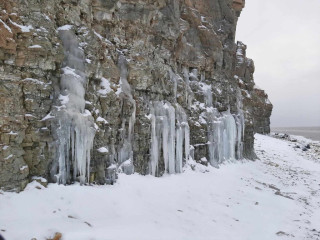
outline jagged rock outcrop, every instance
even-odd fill
[[[268,95],[262,90],[255,85],[253,75],[255,69],[254,62],[250,59],[246,57],[246,45],[240,42],[237,43],[236,57],[237,61],[235,69],[235,73],[234,77],[238,82],[241,89],[243,104],[243,109],[246,113],[245,132],[246,140],[245,151],[249,159],[255,158],[254,148],[253,147],[254,141],[253,137],[254,133],[259,133],[263,134],[270,133],[270,118],[273,107],[268,98]]]
[[[245,46],[234,42],[237,20],[244,5],[244,0],[143,0],[139,1],[125,0],[98,0],[6,1],[0,0],[0,110],[0,188],[21,190],[33,176],[42,176],[52,182],[70,183],[77,180],[101,183],[114,183],[117,171],[159,175],[165,173],[181,172],[181,167],[194,160],[203,164],[218,165],[221,161],[243,158],[254,159],[253,138],[254,132],[268,133],[269,129],[269,118],[272,108],[264,92],[254,87],[253,77],[254,63],[245,57]],[[88,136],[93,133],[92,148]]]

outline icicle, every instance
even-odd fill
[[[71,28],[63,28],[59,30],[59,35],[62,41],[65,55],[65,59],[63,65],[60,84],[61,94],[59,98],[62,102],[63,106],[58,108],[56,114],[59,121],[56,131],[58,139],[58,173],[54,173],[59,183],[65,184],[73,180],[79,179],[82,184],[89,180],[90,170],[90,152],[93,146],[93,141],[95,133],[93,126],[93,119],[90,113],[85,112],[85,87],[87,82],[85,74],[84,59],[84,55],[83,51],[79,46],[76,36]],[[70,175],[72,169],[73,176]]]
[[[242,108],[242,97],[240,89],[239,89],[237,93],[237,110],[238,114],[234,116],[236,117],[235,118],[237,126],[237,134],[236,159],[242,159],[243,157],[243,151],[244,145],[243,143],[244,139],[245,121],[244,114]]]
[[[182,127],[180,123],[178,121],[177,125],[176,134],[176,168],[179,173],[182,171],[183,157],[183,144],[184,136]]]
[[[220,134],[222,122],[219,119],[219,115],[218,111],[214,108],[213,107],[212,98],[212,94],[211,85],[206,85],[206,84],[202,82],[200,86],[202,87],[202,90],[205,98],[206,108],[207,130],[208,142],[209,162],[212,166],[217,167],[218,167],[219,162],[222,154],[221,153],[221,147],[224,145],[221,145],[221,140],[220,138],[221,134]]]
[[[219,119],[219,115],[216,109],[215,109],[211,107],[207,109],[207,123],[208,123],[207,127],[208,141],[209,161],[212,166],[217,167],[220,162],[223,155],[222,153],[223,149],[222,136],[221,138],[223,131],[223,122]]]
[[[190,129],[188,123],[186,122],[188,121],[184,122],[185,132],[185,161],[187,162],[189,161],[190,153]],[[179,171],[182,172],[182,170]]]
[[[228,111],[223,113],[224,131],[224,160],[235,160],[235,155],[236,139],[237,129],[235,120],[233,116],[231,115],[229,109]]]
[[[152,129],[151,134],[151,147],[150,152],[151,156],[150,163],[150,174],[155,176],[159,175],[158,165],[161,152],[164,163],[165,169],[164,168],[165,173],[173,174],[182,172],[183,160],[183,142],[185,139],[184,147],[185,161],[188,161],[190,153],[190,149],[189,126],[187,122],[187,117],[182,107],[177,104],[176,109],[168,102],[155,102],[150,106],[151,120],[151,125]]]
[[[177,134],[176,141],[177,142],[176,151],[177,156],[176,163],[176,172],[181,174],[182,170],[183,162],[188,162],[190,155],[190,130],[189,128],[187,116],[183,108],[178,104],[176,104],[176,117],[177,125],[176,136]],[[183,141],[184,143],[184,152],[183,149]],[[184,153],[184,159],[183,156],[183,151]]]
[[[158,139],[156,131],[156,119],[153,107],[151,110],[151,149],[151,159],[150,164],[151,174],[154,176],[156,176],[157,169],[158,167],[159,155]]]
[[[122,134],[123,144],[119,151],[118,156],[118,162],[123,171],[127,174],[131,174],[134,172],[133,157],[133,152],[132,145],[134,133],[134,126],[136,119],[136,103],[133,98],[130,85],[127,80],[128,71],[127,66],[127,62],[124,56],[120,53],[118,61],[118,66],[120,70],[120,84],[121,90],[124,94],[123,99],[123,101],[127,100],[133,105],[133,110],[128,122],[128,129],[126,132],[126,119],[123,119],[122,126]]]
[[[151,122],[152,126],[151,139],[151,161],[150,159],[151,172],[149,172],[153,175],[158,175],[158,165],[161,149],[166,173],[175,173],[175,110],[170,103],[155,102],[150,106],[151,112]]]
[[[165,104],[167,118],[168,132],[168,141],[163,143],[165,144],[164,145],[168,144],[168,171],[170,174],[175,173],[175,110],[173,106],[170,105],[172,104]]]
[[[212,101],[212,95],[211,86],[203,84],[203,91],[207,108],[206,114],[207,122],[208,145],[209,161],[212,166],[216,167],[225,160],[232,161],[236,159],[241,158],[242,146],[242,142],[238,139],[241,139],[241,135],[238,134],[242,132],[242,126],[240,122],[237,117],[232,115],[229,110],[220,114],[217,109],[213,108]]]

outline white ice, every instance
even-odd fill
[[[146,176],[120,174],[119,179],[113,186],[81,186],[77,184],[68,186],[51,184],[46,188],[35,182],[29,184],[24,192],[18,193],[0,192],[0,232],[7,240],[36,239],[41,240],[52,238],[55,232],[61,232],[64,240],[108,240],[112,239],[123,240],[209,240],[238,240],[317,239],[320,231],[320,193],[319,186],[320,172],[319,145],[312,145],[313,158],[300,149],[294,149],[294,143],[257,134],[255,147],[260,161],[240,161],[224,164],[218,169],[208,167],[199,172],[187,170],[184,174],[168,175],[161,178]]]
[[[233,161],[237,159],[241,159],[243,150],[243,139],[244,119],[241,107],[238,102],[238,115],[231,114],[229,110],[221,113],[215,108],[213,107],[212,100],[212,94],[211,85],[207,85],[202,83],[202,90],[204,93],[206,104],[206,111],[205,115],[207,127],[209,161],[212,166],[217,167],[224,161]]]
[[[120,87],[116,93],[119,95],[123,102],[125,101],[129,101],[132,107],[131,115],[128,120],[127,118],[122,118],[121,134],[121,138],[123,142],[119,148],[117,154],[117,158],[119,166],[123,172],[127,174],[131,174],[134,172],[133,157],[133,149],[132,144],[134,140],[134,127],[136,120],[136,103],[133,98],[132,91],[131,87],[127,80],[128,72],[128,63],[124,55],[120,54],[118,60],[118,67],[120,70],[120,77],[119,84],[120,82]],[[108,85],[105,81],[103,85]],[[121,164],[125,162],[129,164]],[[128,125],[128,127],[125,126]]]
[[[58,28],[60,37],[62,41],[65,55],[61,76],[60,84],[61,92],[59,99],[64,107],[61,111],[56,112],[58,120],[58,126],[54,126],[58,140],[57,143],[57,149],[56,160],[53,164],[51,170],[51,176],[56,178],[57,182],[64,184],[69,182],[78,180],[82,183],[89,181],[90,171],[91,150],[93,147],[93,142],[95,131],[93,119],[90,112],[85,109],[85,89],[87,81],[85,76],[84,55],[83,50],[79,48],[79,44],[76,36],[72,29],[72,25],[67,25]]]
[[[177,103],[174,108],[169,102],[163,102],[157,101],[152,103],[150,107],[151,121],[151,138],[150,161],[149,167],[150,169],[150,175],[159,176],[160,174],[158,166],[160,161],[163,161],[164,165],[164,173],[168,173],[170,174],[182,172],[183,163],[187,162],[189,160],[190,152],[190,132],[186,114],[183,108]]]

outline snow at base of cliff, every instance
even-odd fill
[[[260,160],[224,164],[218,170],[210,167],[194,171],[187,169],[183,174],[169,175],[159,178],[135,174],[130,176],[121,174],[116,184],[112,186],[85,186],[75,185],[67,186],[51,184],[46,188],[34,181],[27,186],[26,190],[18,194],[5,192],[0,192],[0,233],[8,240],[30,240],[34,237],[38,240],[52,238],[56,232],[61,232],[63,240],[187,240],[255,240],[292,239],[320,239],[320,143],[298,138],[298,143],[256,134],[255,149]],[[296,145],[310,143],[310,149],[304,151]]]

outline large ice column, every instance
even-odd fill
[[[58,183],[65,184],[72,181],[78,180],[82,183],[89,181],[90,169],[90,153],[93,146],[93,141],[95,134],[93,119],[89,111],[85,110],[85,89],[87,82],[85,74],[84,57],[84,52],[79,46],[76,35],[74,33],[71,26],[64,26],[59,29],[59,35],[62,41],[65,57],[62,70],[60,84],[61,93],[59,97],[62,106],[58,107],[56,113],[58,121],[57,126],[54,126],[58,138],[57,143],[57,162],[54,163],[51,173],[55,176]]]
[[[208,143],[209,157],[209,161],[211,165],[217,167],[221,163],[226,160],[235,160],[236,143],[237,135],[237,126],[234,118],[232,114],[228,111],[220,113],[215,109],[209,109],[209,111],[207,114],[208,118],[210,119],[208,123]]]
[[[205,114],[207,122],[207,134],[208,140],[207,144],[208,148],[209,162],[213,167],[218,167],[220,160],[223,156],[222,150],[223,144],[222,146],[223,138],[223,122],[219,119],[220,115],[216,108],[213,107],[212,94],[212,86],[206,84],[202,81],[201,86],[205,99],[206,108],[206,112]],[[202,75],[201,80],[203,81],[204,77]]]
[[[165,106],[167,113],[168,117],[167,117],[168,133],[168,139],[167,143],[164,139],[163,144],[163,146],[168,145],[168,172],[171,174],[175,172],[175,145],[176,147],[175,140],[175,111],[174,107],[169,104],[165,104]]]
[[[242,110],[238,112],[236,120],[237,128],[238,129],[237,134],[237,146],[236,157],[237,159],[241,159],[243,158],[244,142],[244,138],[245,124],[245,120],[243,111]]]
[[[219,116],[216,110],[212,107],[208,107],[207,110],[206,114],[207,120],[207,131],[208,141],[207,146],[208,144],[209,159],[209,163],[213,166],[218,167],[219,162],[222,157],[221,147],[223,130],[222,122],[220,120],[218,116]]]
[[[136,119],[136,103],[132,95],[132,91],[130,85],[127,80],[128,73],[127,62],[124,55],[120,54],[118,61],[118,66],[120,70],[120,87],[122,94],[119,93],[123,101],[129,101],[133,107],[131,115],[129,119],[123,118],[122,121],[122,135],[123,143],[118,153],[118,162],[122,170],[127,174],[131,174],[134,172],[133,157],[133,152],[132,145],[134,134],[134,126]],[[125,127],[128,120],[128,128]]]
[[[162,156],[164,163],[166,173],[175,173],[175,110],[173,106],[168,102],[165,103],[161,102],[155,102],[150,106],[151,112],[151,124],[152,128],[151,135],[151,146],[150,173],[155,176],[159,175],[159,171],[158,166],[160,157]]]
[[[242,159],[243,157],[244,140],[245,122],[244,114],[242,108],[243,110],[242,101],[243,103],[241,92],[239,88],[237,95],[237,114],[234,115],[237,127],[237,134],[236,153],[236,159]]]
[[[183,161],[188,161],[190,153],[190,132],[186,114],[181,106],[177,104],[175,109],[169,102],[153,102],[150,107],[151,111],[151,134],[150,165],[150,174],[156,176],[160,174],[158,167],[160,159],[164,164],[164,173],[174,174],[175,173],[182,173]]]
[[[238,159],[242,157],[242,137],[243,127],[242,123],[243,119],[243,115],[240,114],[236,115],[232,115],[229,110],[221,113],[212,105],[212,94],[211,85],[202,84],[202,89],[205,97],[206,107],[207,130],[208,138],[208,149],[209,161],[212,166],[216,167],[224,161],[229,160],[233,160]]]
[[[183,108],[178,104],[176,104],[176,156],[176,172],[181,174],[183,165],[183,160],[185,160],[185,162],[188,162],[190,155],[190,131],[188,123],[187,116]],[[183,151],[184,153],[184,157],[186,158],[183,158]],[[183,146],[184,144],[184,148],[183,150]]]
[[[159,148],[159,140],[160,133],[157,133],[158,128],[157,127],[157,122],[154,109],[152,106],[151,111],[151,146],[150,153],[149,170],[150,174],[154,175],[155,176],[158,170],[159,154],[160,149]]]
[[[222,114],[223,128],[224,126],[223,133],[223,147],[224,151],[222,160],[235,160],[236,137],[237,131],[236,123],[234,118],[230,111],[228,110]]]

